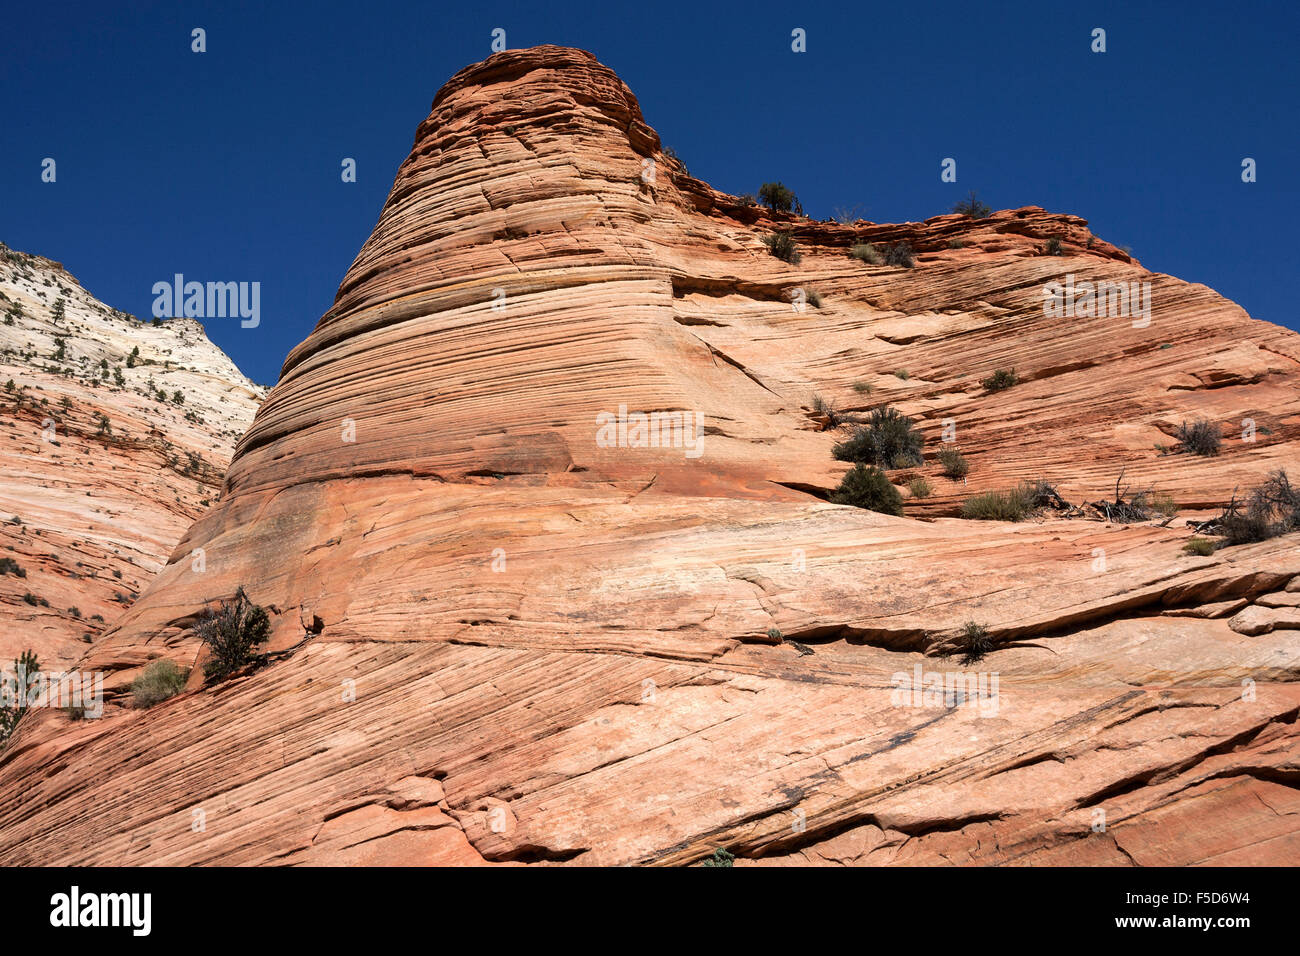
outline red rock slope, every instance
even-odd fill
[[[0,246],[0,435],[0,469],[0,556],[13,559],[22,573],[0,574],[0,660],[7,670],[18,653],[32,648],[45,669],[58,670],[72,665],[151,580],[191,523],[214,499],[237,439],[250,422],[264,390],[244,377],[192,319],[169,320],[159,326],[143,323],[94,299],[59,263]]]
[[[459,73],[438,93],[373,231],[314,333],[295,350],[233,458],[220,504],[194,524],[156,581],[85,661],[108,672],[118,707],[73,729],[55,712],[30,714],[0,761],[0,851],[18,863],[459,863],[688,864],[727,846],[745,863],[1271,863],[1300,851],[1296,591],[1300,560],[1294,536],[1189,557],[1184,519],[1296,460],[1300,336],[1251,318],[1209,289],[1152,273],[1088,231],[1084,220],[1028,207],[977,221],[950,215],[915,224],[847,226],[767,214],[694,179],[668,157],[619,78],[584,51],[547,47],[498,54]],[[937,493],[896,518],[826,503],[841,473],[812,395],[853,410],[887,400],[922,420],[928,463],[891,477],[929,476]],[[197,662],[192,625],[207,601],[243,586],[272,611],[274,664],[211,690],[197,688],[145,712],[123,688],[151,656]],[[1106,496],[1122,468],[1131,484],[1171,493],[1185,509],[1176,521],[1122,526],[1075,518],[1005,524],[953,518],[968,495],[1025,477],[1051,478],[1069,500]],[[1151,282],[1153,319],[1045,317],[1043,285],[1071,273],[1078,279]],[[702,451],[598,443],[599,416],[620,409],[703,414]],[[923,680],[960,674],[999,684],[984,706],[949,706],[898,689],[919,670]],[[1180,422],[1206,415],[1228,429],[1219,458],[1157,452]],[[937,655],[967,620],[987,624],[996,650],[974,667]],[[915,269],[865,265],[847,254],[858,241],[912,244]],[[945,419],[973,467],[965,485],[938,476]],[[798,266],[771,257],[762,241],[775,225],[794,230],[804,254]],[[1013,366],[1023,383],[988,396],[978,380]],[[188,555],[201,546],[208,570],[196,575]],[[1245,418],[1256,421],[1256,441],[1238,439]]]

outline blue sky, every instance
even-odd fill
[[[1032,204],[1085,217],[1099,236],[1127,247],[1149,268],[1210,285],[1263,319],[1300,329],[1293,291],[1300,205],[1297,41],[1300,4],[1142,3],[709,4],[527,3],[136,3],[123,12],[101,3],[10,4],[4,18],[3,117],[0,121],[0,241],[58,260],[108,305],[148,317],[154,283],[180,272],[193,279],[261,282],[261,326],[243,330],[236,319],[207,319],[208,334],[256,381],[273,383],[286,353],[310,332],[369,231],[436,91],[455,71],[489,55],[492,29],[502,27],[511,48],[554,43],[588,48],[630,84],[648,121],[697,175],[720,189],[743,194],[774,178],[794,188],[813,217],[856,205],[874,222],[917,220],[945,212],[972,187],[996,209]],[[940,182],[942,158],[957,158],[958,183]],[[789,36],[796,26],[807,31],[807,53],[792,53]],[[340,182],[342,158],[357,159],[358,182]],[[207,53],[189,50],[194,26],[207,30]],[[1242,158],[1257,160],[1258,182],[1241,182]],[[1090,52],[1093,28],[1106,29],[1107,53]],[[57,161],[57,182],[40,181],[45,156]]]

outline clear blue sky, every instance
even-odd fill
[[[405,3],[312,3],[133,3],[10,3],[3,18],[3,115],[0,119],[0,241],[59,260],[108,305],[148,317],[153,284],[178,272],[202,281],[261,281],[262,325],[248,330],[232,319],[208,319],[208,333],[256,381],[272,383],[288,350],[310,332],[369,231],[437,89],[459,68],[489,55],[492,28],[504,28],[511,48],[553,43],[583,47],[620,73],[640,99],[645,116],[698,177],[737,194],[776,178],[794,188],[813,217],[856,204],[875,222],[915,220],[946,212],[971,187],[996,208],[1035,204],[1088,218],[1096,234],[1131,249],[1147,267],[1213,286],[1259,318],[1300,328],[1293,287],[1300,247],[1298,4],[1152,3],[736,3]],[[341,158],[357,159],[358,183],[340,182]],[[958,160],[958,183],[940,182],[940,160]],[[1241,182],[1242,157],[1257,159],[1258,182]],[[190,52],[192,27],[207,31],[207,53]],[[1107,30],[1107,53],[1090,52],[1092,28]],[[40,182],[43,158],[57,161],[57,183]],[[807,53],[789,49],[794,27],[807,30]]]

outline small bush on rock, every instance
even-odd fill
[[[873,410],[863,425],[857,428],[849,439],[834,446],[833,455],[837,460],[864,463],[889,468],[907,467],[922,464],[921,449],[925,440],[910,418],[891,406],[883,406]]]
[[[896,244],[885,246],[883,256],[885,264],[909,269],[913,267],[913,250],[909,243],[905,241]]]
[[[1220,426],[1206,419],[1200,419],[1189,425],[1186,421],[1181,424],[1176,434],[1184,449],[1200,456],[1214,456],[1219,453],[1221,441]]]
[[[211,657],[204,664],[205,677],[210,681],[220,680],[253,659],[256,647],[269,639],[269,619],[265,609],[252,603],[241,586],[231,601],[222,601],[215,611],[209,610],[206,616],[195,628],[196,634],[211,651]]]
[[[151,662],[130,686],[136,705],[145,708],[150,707],[179,693],[187,680],[189,672],[166,658]]]
[[[1015,370],[998,369],[991,375],[980,382],[983,387],[989,393],[1001,391],[1018,384],[1018,380]]]
[[[758,192],[758,199],[773,212],[789,212],[797,201],[795,194],[781,182],[769,182],[762,185]]]
[[[938,453],[938,459],[943,468],[943,474],[947,477],[956,479],[965,477],[969,472],[970,468],[968,463],[957,448],[945,448]]]
[[[985,626],[972,621],[966,623],[963,628],[960,640],[960,645],[963,653],[962,664],[967,665],[975,663],[982,659],[992,648],[992,641]]]
[[[883,257],[874,245],[870,243],[860,243],[854,245],[851,249],[850,253],[851,257],[865,263],[872,265],[881,265],[883,262]]]
[[[987,218],[993,212],[988,205],[979,200],[976,191],[972,190],[969,194],[968,198],[960,201],[954,206],[953,211],[959,214],[968,216],[975,219]]]
[[[915,498],[921,499],[926,498],[933,494],[933,487],[929,481],[923,477],[919,477],[912,480],[908,486],[910,494]]]
[[[845,476],[840,485],[829,499],[834,503],[849,505],[891,515],[902,516],[902,496],[879,468],[857,463]]]
[[[768,235],[762,240],[772,255],[781,260],[791,264],[798,264],[802,257],[792,233],[785,230]]]

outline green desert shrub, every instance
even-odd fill
[[[27,572],[11,557],[0,558],[0,575],[6,575],[11,574],[15,576],[25,578]]]
[[[985,391],[991,393],[1007,389],[1019,383],[1014,369],[998,369],[991,375],[980,382]]]
[[[1186,553],[1197,556],[1208,556],[1214,553],[1216,546],[1215,542],[1209,538],[1193,537],[1184,545],[1182,550]]]
[[[724,848],[719,848],[714,851],[713,855],[703,861],[702,866],[707,867],[734,867],[735,856]]]
[[[850,253],[851,257],[865,263],[872,265],[879,265],[883,264],[883,258],[881,254],[872,243],[859,243],[852,246]]]
[[[902,496],[880,469],[859,463],[847,472],[839,486],[829,499],[834,503],[848,505],[886,514],[902,516]]]
[[[1061,256],[1063,252],[1061,239],[1058,237],[1050,237],[1046,242],[1043,250],[1045,255],[1052,256]]]
[[[204,618],[195,627],[196,634],[212,653],[204,665],[205,677],[210,681],[219,680],[253,660],[256,647],[269,640],[269,618],[265,609],[252,603],[241,586],[230,601],[222,601],[216,610],[209,610]]]
[[[145,709],[178,694],[184,688],[189,672],[166,658],[152,661],[131,684],[131,689],[136,705]]]
[[[781,182],[764,183],[758,190],[758,199],[773,212],[789,212],[797,201],[795,194]]]
[[[863,381],[858,381],[853,384],[853,389],[856,393],[868,395],[872,393],[873,387],[871,384]]]
[[[872,410],[865,423],[858,427],[846,441],[834,445],[833,454],[837,460],[869,464],[887,468],[898,468],[921,464],[923,460],[921,450],[925,439],[916,428],[912,419],[891,406],[882,406]]]
[[[947,477],[955,479],[965,477],[970,471],[968,463],[957,448],[944,448],[936,455],[943,469],[943,474]]]
[[[791,264],[798,264],[802,257],[792,233],[787,231],[779,231],[766,236],[762,240],[772,255],[781,260]]]
[[[962,517],[974,520],[1022,521],[1038,510],[1058,500],[1055,489],[1046,481],[1023,481],[1014,488],[1001,491],[990,491],[974,496],[962,504]]]
[[[1184,449],[1200,456],[1215,456],[1220,452],[1221,434],[1219,425],[1206,419],[1200,419],[1190,424],[1185,421],[1181,424],[1176,434]]]
[[[962,504],[962,518],[976,520],[1021,521],[1028,513],[1022,498],[1012,491],[991,491],[975,495]]]
[[[929,481],[923,477],[918,477],[909,482],[908,488],[912,497],[920,499],[927,498],[933,494],[933,487]]]

